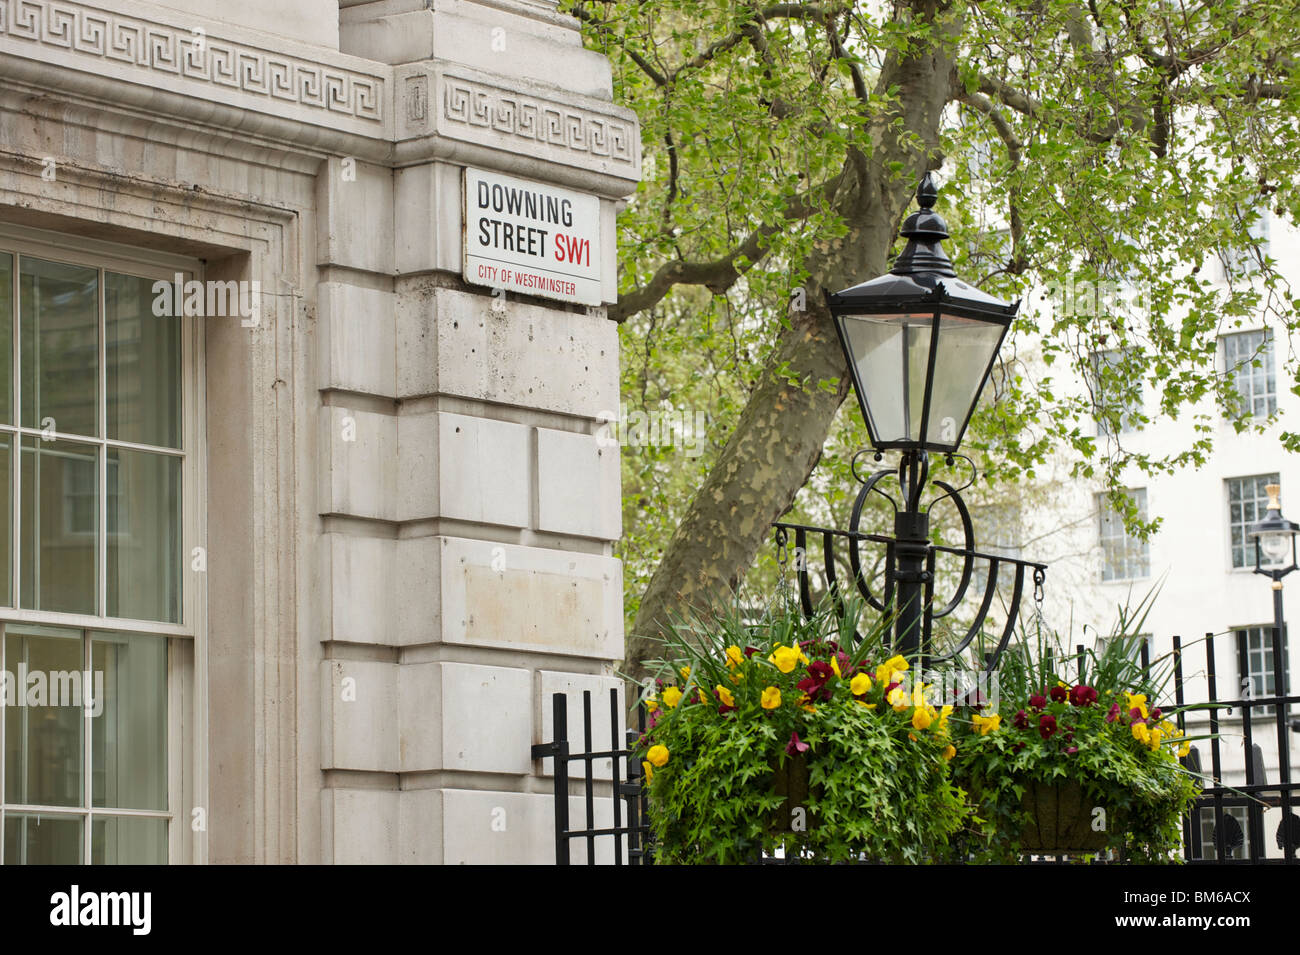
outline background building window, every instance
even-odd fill
[[[1229,515],[1229,525],[1232,568],[1253,568],[1255,564],[1254,546],[1247,536],[1250,527],[1262,518],[1267,506],[1266,485],[1280,483],[1278,473],[1227,479]]]
[[[1283,687],[1279,688],[1275,680],[1272,625],[1261,625],[1238,628],[1236,632],[1241,658],[1239,662],[1240,684],[1244,695],[1249,687],[1249,697],[1256,699],[1288,694],[1289,681],[1289,661],[1284,640],[1282,665]],[[1252,707],[1252,716],[1272,716],[1274,707]]]
[[[1276,412],[1277,404],[1275,365],[1273,354],[1273,337],[1271,331],[1259,330],[1223,336],[1225,369],[1231,380],[1232,394],[1228,411],[1233,417],[1266,417]]]
[[[1104,495],[1098,495],[1098,507],[1100,518],[1100,542],[1102,553],[1102,581],[1135,579],[1148,577],[1150,573],[1149,550],[1148,542],[1131,534],[1125,524],[1121,514],[1112,509]],[[1145,521],[1147,508],[1147,489],[1132,489],[1124,492],[1135,504],[1139,518]]]
[[[1248,812],[1244,806],[1224,806],[1223,810],[1225,847],[1227,859],[1250,859]],[[1199,822],[1201,842],[1201,858],[1205,860],[1217,860],[1217,847],[1214,809],[1203,808],[1199,812]]]

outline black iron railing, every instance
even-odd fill
[[[639,730],[619,731],[624,721],[617,688],[610,689],[610,748],[595,751],[592,724],[592,693],[583,691],[583,751],[572,753],[568,736],[567,696],[559,692],[552,696],[553,740],[532,746],[533,759],[553,759],[556,864],[569,865],[571,860],[571,844],[575,839],[585,843],[587,865],[595,865],[608,840],[612,842],[611,862],[616,865],[641,865],[650,862],[648,846],[649,833],[640,764],[632,754],[645,727],[645,711],[638,706]],[[577,829],[571,828],[571,782],[578,782],[584,825]],[[595,762],[610,759],[611,775],[607,793],[597,797],[597,784]],[[611,807],[612,826],[597,826],[597,807],[602,803]],[[571,766],[576,763],[581,767],[575,781]]]

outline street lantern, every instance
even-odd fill
[[[827,302],[848,363],[852,382],[875,450],[926,450],[952,454],[957,450],[1000,347],[1018,307],[995,298],[958,279],[940,242],[950,236],[943,218],[932,209],[938,193],[928,172],[916,191],[919,210],[909,216],[900,233],[909,241],[887,274],[828,296]]]
[[[1026,570],[1033,571],[1035,599],[1041,599],[1044,565],[977,553],[969,514],[958,490],[940,480],[932,483],[958,508],[967,542],[962,550],[934,545],[929,538],[929,509],[920,503],[928,478],[930,452],[942,454],[952,463],[1003,341],[1018,309],[959,280],[941,243],[950,236],[944,220],[933,208],[938,192],[928,172],[915,191],[919,209],[907,217],[900,234],[908,241],[889,273],[826,297],[877,460],[885,450],[902,451],[897,476],[903,498],[898,502],[877,487],[891,471],[880,471],[862,483],[849,527],[850,563],[860,590],[873,607],[895,614],[897,651],[929,661],[932,620],[948,615],[959,605],[971,580],[973,562],[978,559],[989,563],[988,583],[976,620],[953,653],[964,651],[980,630],[992,603],[999,566],[1012,565],[1016,576],[1007,625],[992,662],[1005,646],[1015,620]],[[875,490],[885,496],[895,507],[894,537],[888,540],[886,584],[881,600],[872,595],[859,566],[858,543],[878,538],[857,533],[866,497]],[[933,608],[936,553],[943,550],[963,557],[963,571],[955,596],[943,608]],[[810,529],[777,523],[779,535],[794,529],[797,546]],[[835,588],[829,540],[826,535],[828,584]]]
[[[1300,525],[1283,517],[1280,512],[1279,485],[1271,484],[1265,488],[1268,499],[1266,512],[1263,518],[1251,527],[1248,536],[1255,541],[1255,572],[1271,577],[1277,582],[1288,573],[1297,568],[1296,553],[1296,536],[1300,529]]]

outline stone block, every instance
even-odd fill
[[[533,742],[549,742],[554,739],[553,696],[557,693],[565,694],[567,733],[571,752],[587,751],[583,728],[584,691],[591,692],[592,728],[592,750],[607,750],[611,748],[610,689],[616,690],[618,695],[618,721],[616,727],[620,732],[615,748],[621,748],[627,744],[621,732],[626,725],[624,682],[617,677],[588,675],[542,670],[537,672],[538,690],[536,703],[538,732]],[[597,779],[612,779],[612,759],[603,759],[593,762],[593,776]],[[540,760],[542,776],[554,775],[554,759]],[[583,773],[582,764],[571,764],[570,775]]]
[[[401,755],[403,772],[442,770],[526,775],[531,772],[531,675],[526,669],[453,663],[403,664],[399,679],[401,706]]]
[[[511,300],[494,312],[491,297],[457,290],[398,284],[398,398],[439,393],[596,419],[617,420],[619,405],[617,325],[598,314],[577,314]]]
[[[362,162],[354,157],[330,157],[317,179],[317,265],[332,265],[391,275],[393,271],[394,229],[393,206],[393,174],[391,169]]]
[[[397,456],[394,466],[396,476],[397,496],[390,509],[396,520],[405,521],[428,519],[438,515],[439,487],[439,462],[438,415],[430,410],[410,412],[403,409],[396,418]]]
[[[619,560],[604,556],[441,536],[442,614],[443,642],[538,651],[611,660],[623,659],[622,566]]]
[[[393,398],[396,393],[396,371],[394,297],[391,292],[327,281],[318,286],[318,327],[320,355],[320,388],[344,390]]]
[[[394,520],[397,485],[397,420],[395,416],[334,406],[321,408],[322,435],[320,445],[324,459],[319,473],[320,513]]]
[[[530,498],[529,429],[519,424],[441,412],[438,416],[438,488],[441,517],[514,527],[524,527],[529,524]]]
[[[603,447],[595,436],[542,428],[536,428],[536,449],[537,529],[550,532],[575,535],[613,541],[621,537],[621,481],[617,445]]]
[[[323,843],[323,861],[328,864],[364,864],[389,865],[404,861],[399,856],[401,793],[395,791],[344,789],[323,789],[321,802]]]
[[[398,664],[392,663],[336,659],[322,661],[321,697],[322,701],[322,768],[396,773],[399,769],[399,718]]]
[[[555,856],[553,796],[544,794],[513,793],[456,789],[445,789],[441,791],[443,830],[443,864],[513,864],[554,865]],[[613,811],[608,797],[596,801],[593,824],[596,828],[612,826]],[[597,838],[596,859],[597,864],[613,864],[614,837]],[[570,800],[571,825],[585,824],[583,799],[573,796]],[[571,862],[582,865],[586,862],[586,840],[572,840],[570,844]]]
[[[462,167],[434,162],[397,169],[395,173],[395,271],[401,275],[441,270],[458,273],[462,270]]]

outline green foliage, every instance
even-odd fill
[[[1300,92],[1293,75],[1300,6],[1294,2],[1076,2],[1069,0],[954,3],[945,15],[961,18],[957,80],[938,146],[943,158],[940,208],[954,236],[948,246],[959,274],[995,295],[1029,298],[1004,353],[964,445],[999,488],[1032,481],[1055,451],[1065,452],[1076,477],[1121,488],[1123,472],[1168,473],[1206,461],[1223,417],[1240,429],[1264,429],[1269,420],[1242,417],[1216,347],[1217,334],[1260,322],[1275,327],[1279,343],[1295,325],[1295,302],[1255,225],[1264,212],[1293,223],[1300,208]],[[642,129],[645,180],[619,220],[620,284],[627,310],[620,311],[624,399],[631,409],[706,413],[709,430],[697,456],[678,446],[624,447],[626,608],[634,616],[643,588],[781,340],[800,289],[811,300],[822,290],[805,287],[812,258],[829,244],[852,240],[851,223],[834,214],[826,188],[855,157],[874,154],[867,124],[902,104],[899,90],[873,86],[885,58],[924,41],[928,30],[909,4],[753,4],[738,0],[568,1],[561,6],[581,19],[587,44],[612,58],[616,100],[637,110]],[[847,482],[847,455],[866,443],[856,408],[839,416],[812,488],[795,504],[795,519],[819,516]],[[1127,420],[1139,429],[1157,416],[1189,423],[1183,443],[1154,451],[1118,426]],[[1279,347],[1279,381],[1295,381],[1298,356]],[[889,135],[915,137],[902,110]],[[1116,362],[1097,368],[1097,352],[1114,352]],[[1093,418],[1108,422],[1107,435],[1096,435]],[[764,564],[756,573],[769,583],[775,570]],[[826,379],[800,383],[806,389],[829,387]],[[1128,414],[1139,395],[1149,411]],[[1282,441],[1300,449],[1294,426]]]
[[[842,615],[825,606],[808,622],[793,608],[775,611],[750,624],[737,613],[677,624],[667,642],[653,701],[656,722],[640,746],[650,775],[650,814],[659,862],[736,864],[755,861],[761,852],[783,851],[813,862],[860,860],[919,864],[945,856],[948,839],[962,826],[963,796],[948,777],[947,715],[892,684],[909,666],[901,657],[887,658],[882,646],[883,620],[855,645],[852,634],[859,607],[850,604]],[[791,781],[778,793],[778,778]]]
[[[970,794],[980,826],[964,849],[984,861],[1013,862],[1019,857],[1033,808],[1025,798],[1031,783],[1079,784],[1090,823],[1105,833],[1105,846],[1127,861],[1168,862],[1175,858],[1181,842],[1181,824],[1201,789],[1197,777],[1180,764],[1177,756],[1186,754],[1187,741],[1175,722],[1179,713],[1155,707],[1169,674],[1168,660],[1153,661],[1149,673],[1139,663],[1140,629],[1151,596],[1138,607],[1136,622],[1124,614],[1100,650],[1087,650],[1081,658],[1070,656],[1057,636],[1040,634],[1015,646],[998,675],[997,725],[989,727],[986,712],[958,737],[953,773]]]

